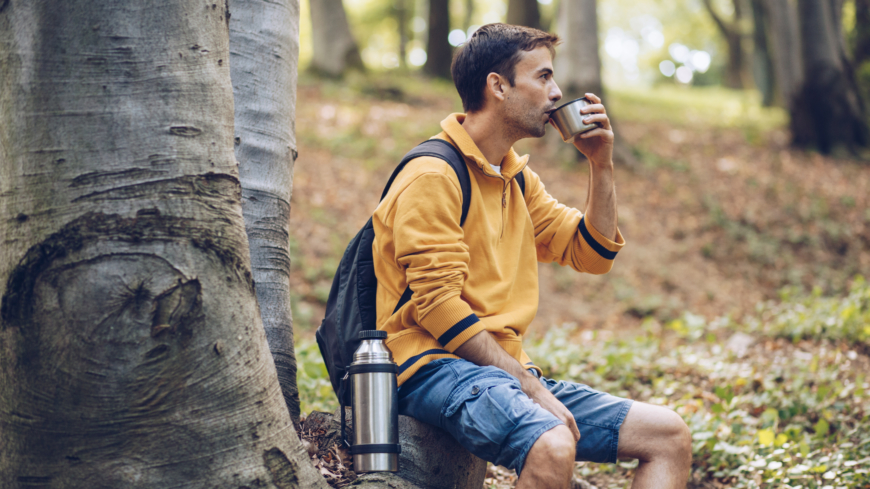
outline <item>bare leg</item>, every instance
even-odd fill
[[[670,409],[634,401],[620,429],[619,435],[618,458],[637,458],[639,462],[632,488],[637,489],[653,488],[662,489],[682,489],[686,487],[691,467],[692,446],[690,430],[680,416]]]
[[[531,449],[526,457],[516,489],[565,489],[570,487],[575,459],[576,442],[570,430],[564,425],[559,425],[540,436]]]

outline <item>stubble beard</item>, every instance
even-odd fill
[[[508,130],[513,139],[518,140],[528,138],[540,138],[544,136],[546,131],[546,122],[542,122],[544,113],[537,107],[522,103],[512,103],[505,107],[505,120],[508,121]]]

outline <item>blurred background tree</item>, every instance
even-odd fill
[[[427,48],[427,59],[423,71],[430,76],[451,79],[450,68],[452,57],[452,48],[449,42],[450,24],[450,0],[429,0],[429,14]]]
[[[731,19],[727,19],[714,8],[712,0],[703,0],[703,4],[714,21],[727,46],[728,56],[727,66],[723,82],[726,87],[737,89],[749,88],[751,84],[750,77],[746,62],[743,44],[746,37],[743,0],[732,0],[728,6],[732,14]]]
[[[853,66],[846,51],[842,22],[842,0],[799,0],[798,5],[804,74],[801,87],[791,102],[791,128],[795,145],[802,147],[815,148],[826,154],[839,149],[844,149],[854,154],[870,145],[866,110],[856,83]]]
[[[329,76],[341,76],[349,69],[355,68],[360,69],[364,68],[357,43],[350,29],[342,0],[310,0],[311,36],[310,40],[313,52],[310,62],[310,70]]]
[[[680,0],[672,2],[653,0],[612,0],[598,3],[545,0],[347,0],[346,6],[337,0],[302,0],[302,11],[310,10],[310,23],[302,16],[300,66],[335,76],[356,65],[377,73],[399,69],[448,80],[453,52],[481,25],[492,22],[508,22],[558,31],[571,42],[559,50],[573,53],[558,62],[571,73],[559,73],[566,89],[599,92],[609,89],[641,89],[671,85],[689,89],[694,86],[720,86],[740,91],[752,98],[759,92],[761,105],[782,107],[790,112],[795,144],[828,152],[841,145],[855,152],[867,147],[862,132],[867,120],[866,101],[870,94],[870,0]],[[819,77],[821,72],[805,63],[810,55],[816,64],[825,50],[826,66],[833,67],[845,91],[834,120],[850,119],[849,130],[836,130],[836,134],[852,134],[848,138],[817,135],[818,125],[801,123],[801,108],[794,101],[808,84],[819,84],[805,76]],[[801,21],[799,8],[826,12],[825,16]],[[564,10],[576,12],[576,29],[557,26],[569,22]],[[801,46],[817,46],[810,54]],[[588,26],[598,26],[594,35]],[[573,38],[584,39],[578,46]]]
[[[539,9],[537,0],[508,0],[507,15],[506,21],[508,24],[521,25],[538,29],[542,28]]]

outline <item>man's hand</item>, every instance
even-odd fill
[[[593,165],[603,167],[612,165],[612,160],[614,136],[609,119],[599,97],[591,93],[586,93],[585,97],[593,103],[583,108],[579,111],[585,115],[583,122],[587,124],[598,123],[599,127],[583,133],[575,137],[573,142],[576,148],[588,158]]]
[[[515,359],[506,352],[495,340],[487,330],[478,333],[455,350],[454,353],[462,358],[480,366],[492,366],[502,369],[519,380],[522,391],[535,402],[555,416],[570,429],[576,441],[580,440],[580,434],[573,416],[569,410],[551,393],[541,383],[539,379],[529,372]]]
[[[572,413],[547,389],[543,386],[538,378],[527,372],[524,378],[520,379],[522,389],[532,400],[551,413],[568,427],[574,437],[575,443],[580,441],[580,433]]]

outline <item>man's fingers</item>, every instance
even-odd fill
[[[590,124],[594,122],[600,123],[604,128],[609,128],[609,119],[606,114],[598,113],[599,114],[594,114],[587,116],[582,119],[585,124]]]
[[[584,114],[591,113],[606,113],[606,110],[604,106],[600,104],[591,104],[581,108],[580,112]]]
[[[586,139],[600,136],[605,137],[610,136],[611,138],[613,134],[612,131],[605,129],[599,127],[595,129],[585,132],[578,136],[582,139]]]
[[[568,418],[566,425],[570,430],[575,439],[575,443],[579,441],[581,436],[577,425],[575,420],[571,414]]]
[[[587,93],[586,92],[585,97],[589,99],[594,103],[598,104],[601,103],[601,99],[596,95],[592,93]]]

